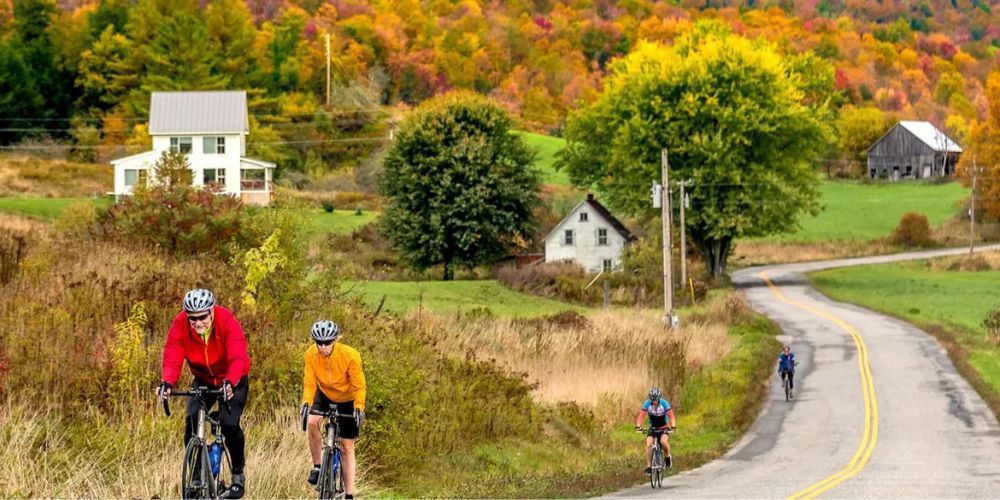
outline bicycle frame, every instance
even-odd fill
[[[208,415],[208,404],[205,398],[209,396],[221,396],[223,389],[211,390],[204,387],[194,387],[189,391],[177,391],[171,392],[170,396],[194,398],[198,399],[199,405],[194,432],[186,446],[184,466],[185,471],[182,475],[182,496],[187,497],[188,484],[184,484],[187,480],[186,476],[187,464],[187,449],[193,446],[199,448],[200,466],[208,465],[209,482],[207,496],[213,498],[222,498],[223,494],[227,492],[225,483],[220,477],[222,469],[220,464],[218,475],[211,470],[208,454],[208,444],[205,428],[206,419],[210,422],[212,429],[212,435],[222,443],[222,456],[219,461],[228,460],[228,452],[224,438],[221,433],[221,419],[211,419]],[[163,399],[163,406],[165,414],[169,417],[171,414],[168,399]],[[220,406],[229,410],[229,403],[220,398]]]
[[[322,416],[325,420],[324,429],[325,433],[320,476],[317,486],[321,499],[326,498],[340,498],[346,491],[345,479],[343,471],[341,439],[337,418],[355,418],[354,414],[340,414],[335,411],[319,412],[310,410],[308,414]]]

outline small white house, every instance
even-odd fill
[[[586,199],[580,202],[545,238],[545,262],[576,262],[589,272],[610,271],[620,269],[622,251],[628,243],[636,239],[624,225],[610,213],[607,209],[594,199],[592,194],[588,194]]]
[[[273,189],[273,163],[246,157],[246,140],[249,130],[246,91],[186,91],[182,92],[152,92],[148,132],[152,137],[152,150],[111,161],[114,168],[114,194],[118,196],[129,195],[135,185],[148,179],[156,162],[165,150],[186,153],[192,172],[195,186],[209,185],[219,193],[238,197],[246,204],[268,205]]]

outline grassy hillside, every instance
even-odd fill
[[[311,224],[311,229],[317,232],[332,234],[347,234],[376,220],[380,214],[379,212],[369,211],[364,211],[359,215],[353,210],[335,210],[332,212],[328,212],[318,209],[308,209],[301,212],[305,220]]]
[[[932,184],[920,182],[906,182],[869,184],[842,182],[824,182],[820,185],[821,201],[825,208],[817,217],[807,216],[801,220],[801,229],[793,234],[778,236],[777,240],[785,242],[813,242],[833,240],[867,240],[887,236],[898,224],[903,214],[911,211],[927,215],[932,226],[938,226],[957,213],[957,204],[970,193],[958,183]]]
[[[565,186],[570,184],[568,174],[564,171],[557,171],[554,166],[555,156],[565,145],[565,140],[561,138],[548,136],[529,132],[521,132],[526,143],[537,152],[537,156],[535,166],[543,173],[542,183],[547,184]]]
[[[0,198],[0,211],[39,219],[51,220],[56,218],[68,207],[73,204],[88,201],[100,206],[109,206],[114,203],[111,197],[93,198],[51,198],[29,197],[10,197],[8,198]]]
[[[382,281],[350,282],[344,285],[345,289],[352,289],[362,297],[365,302],[371,305],[377,305],[382,296],[386,296],[384,310],[403,313],[415,310],[422,305],[425,311],[440,313],[468,312],[474,309],[488,309],[495,315],[505,317],[534,317],[565,311],[585,312],[587,308],[514,291],[492,280],[486,281],[458,281],[396,282]]]
[[[813,273],[810,278],[820,290],[838,300],[854,303],[916,323],[939,335],[961,370],[966,362],[973,371],[964,375],[981,379],[988,391],[983,397],[994,402],[994,411],[1000,414],[1000,368],[1000,346],[988,342],[982,323],[988,313],[1000,306],[997,287],[1000,282],[1000,255],[994,255],[991,270],[975,271],[953,270],[964,258],[951,258],[935,261],[920,261],[838,269]]]

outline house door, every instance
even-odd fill
[[[925,164],[922,168],[922,173],[921,177],[923,178],[927,178],[931,177],[931,167],[929,164]]]
[[[898,166],[894,166],[893,169],[892,173],[892,177],[891,177],[893,181],[897,181],[899,180],[900,172],[900,167]]]

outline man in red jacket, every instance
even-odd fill
[[[162,360],[162,382],[159,391],[161,398],[167,398],[178,382],[185,359],[194,377],[193,385],[225,390],[223,396],[229,403],[229,411],[224,407],[220,408],[221,429],[232,461],[233,485],[228,498],[241,498],[245,491],[245,440],[240,421],[248,396],[248,375],[251,365],[245,336],[240,324],[231,311],[216,304],[213,293],[203,288],[188,291],[183,302],[183,309],[172,321],[167,337]],[[185,445],[195,432],[199,402],[193,398],[188,401],[185,431]],[[216,403],[211,399],[208,403],[208,410]]]

